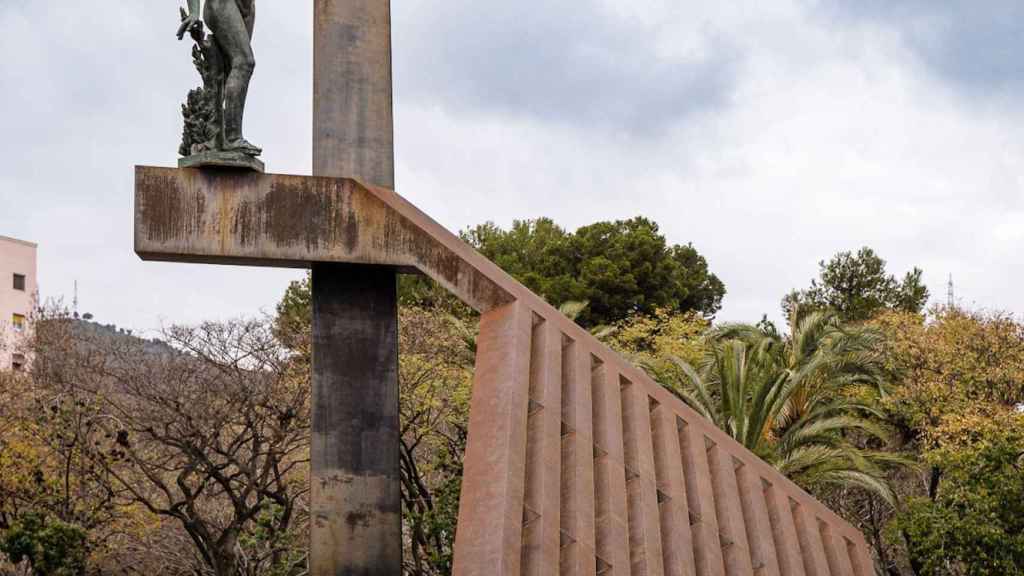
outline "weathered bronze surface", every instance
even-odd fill
[[[178,164],[179,168],[190,168],[213,167],[245,169],[262,173],[266,170],[264,163],[256,157],[236,151],[217,151],[211,150],[193,154],[179,159]]]
[[[203,22],[200,18],[200,0],[188,0],[188,11],[182,10],[182,21],[176,34],[180,40],[188,32],[195,42],[192,52],[194,63],[202,77],[204,85],[190,92],[187,102],[182,108],[185,124],[179,154],[192,158],[188,165],[195,166],[208,165],[201,154],[208,152],[229,152],[235,155],[260,156],[262,149],[246,141],[242,133],[243,119],[249,84],[255,65],[255,61],[251,44],[255,20],[255,0],[207,0],[203,12],[205,23],[214,34],[206,36]],[[214,160],[210,165],[224,165]],[[253,164],[245,167],[256,169]]]

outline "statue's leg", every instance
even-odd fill
[[[250,40],[252,39],[254,31],[255,15],[255,0],[237,0],[237,2],[240,6],[246,26]]]
[[[225,57],[228,73],[224,88],[224,129],[225,149],[230,150],[234,149],[258,154],[261,150],[242,139],[242,128],[245,104],[250,80],[254,70],[255,62],[251,46],[249,32],[236,0],[207,0],[206,5],[206,21]]]

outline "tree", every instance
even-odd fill
[[[471,336],[458,318],[429,308],[403,307],[400,316],[399,337],[402,349],[399,368],[401,433],[400,445],[403,515],[407,537],[404,572],[412,576],[440,576],[450,574],[452,569],[455,536],[463,473],[462,458],[467,442],[473,359]]]
[[[88,551],[86,530],[36,513],[26,513],[0,536],[0,552],[4,552],[16,564],[26,561],[31,568],[34,576],[81,576],[85,574]]]
[[[976,312],[957,308],[935,308],[927,317],[915,314],[893,313],[883,314],[872,323],[887,335],[886,366],[895,385],[888,405],[893,419],[908,442],[916,441],[932,430],[940,426],[948,413],[969,413],[979,406],[1001,406],[1009,410],[1024,401],[1024,325],[1008,314]]]
[[[463,237],[484,255],[557,308],[567,301],[586,301],[590,305],[577,320],[584,327],[613,324],[635,314],[653,314],[658,308],[680,313],[694,311],[710,318],[720,309],[725,290],[721,281],[709,271],[707,261],[691,246],[668,245],[657,224],[645,218],[638,217],[630,220],[595,223],[570,233],[545,218],[529,221],[517,221],[506,231],[490,223],[475,227],[463,233]]]
[[[54,485],[47,480],[55,469],[52,465],[54,461],[42,443],[38,441],[39,431],[29,414],[35,411],[36,407],[30,398],[31,386],[27,378],[20,374],[9,372],[0,372],[0,531],[10,529],[22,514],[33,509],[56,490]]]
[[[22,558],[38,572],[56,571],[62,573],[89,565],[110,552],[118,540],[135,527],[138,515],[117,505],[115,493],[88,460],[89,430],[94,412],[91,406],[51,394],[37,383],[33,375],[23,372],[0,372],[0,539],[6,539],[7,545],[0,547],[9,559]],[[22,344],[21,352],[31,357],[41,333],[34,329]],[[48,324],[40,324],[39,320],[54,312],[40,310],[34,313],[33,323],[46,335]],[[46,550],[45,556],[32,551],[40,546]],[[68,561],[64,568],[58,568],[60,557]],[[79,534],[86,540],[78,544]]]
[[[617,323],[597,334],[607,345],[621,354],[635,364],[647,367],[650,372],[661,373],[673,370],[677,361],[681,360],[692,365],[697,365],[706,353],[706,344],[703,337],[710,327],[710,321],[693,312],[681,313],[673,313],[664,309],[659,309],[652,315],[635,315]]]
[[[897,517],[893,527],[906,538],[911,563],[919,576],[996,576],[1024,574],[1024,415],[1004,410],[987,410],[982,413],[949,416],[942,426],[931,432],[929,441],[936,447],[925,453],[926,461],[943,470],[943,483],[934,495],[914,497]]]
[[[886,334],[885,365],[893,386],[884,406],[905,447],[919,454],[928,467],[924,474],[903,479],[901,489],[909,504],[897,516],[890,539],[875,546],[891,559],[886,568],[904,564],[894,553],[900,553],[915,574],[1024,574],[1019,564],[1014,570],[1006,569],[1019,527],[1003,514],[1016,514],[1014,506],[1020,499],[1020,463],[1013,463],[1012,452],[1024,453],[1017,406],[1024,402],[1024,325],[1009,315],[943,307],[932,310],[927,316],[896,312],[883,313],[871,323]],[[869,533],[877,532],[877,524],[890,520],[887,515],[861,522]]]
[[[706,335],[706,353],[699,367],[677,359],[674,370],[654,370],[660,383],[675,391],[693,408],[753,452],[805,487],[855,486],[875,492],[894,504],[895,497],[885,478],[887,469],[905,461],[887,452],[864,446],[868,441],[883,447],[888,441],[887,431],[875,420],[880,414],[875,402],[884,383],[879,379],[881,358],[875,351],[880,336],[869,328],[844,326],[835,313],[817,311],[795,318],[788,338],[775,333],[770,326],[724,325]]]
[[[72,431],[80,439],[78,457],[89,465],[91,480],[103,486],[120,510],[141,509],[152,517],[173,523],[186,534],[195,563],[190,572],[227,576],[275,573],[296,574],[304,571],[305,553],[301,548],[303,500],[308,489],[309,393],[306,376],[295,372],[286,351],[277,343],[265,321],[244,321],[171,328],[164,333],[164,345],[113,332],[91,329],[64,317],[37,324],[33,379],[53,413],[60,415],[65,438]]]
[[[867,321],[884,310],[920,313],[928,301],[929,295],[928,289],[921,283],[922,271],[916,268],[906,274],[901,282],[886,272],[886,261],[876,255],[872,249],[864,247],[855,254],[843,251],[827,262],[820,262],[820,278],[812,281],[809,289],[792,292],[783,299],[782,305],[785,316],[790,317],[797,306],[804,309],[830,309],[836,311],[844,321],[852,322]]]

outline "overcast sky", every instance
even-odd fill
[[[678,0],[393,0],[398,191],[449,228],[546,216],[571,229],[599,220],[645,215],[659,222],[671,242],[695,244],[728,289],[720,319],[747,320],[779,316],[779,300],[790,288],[807,286],[821,259],[868,244],[885,257],[896,275],[918,265],[935,299],[945,299],[947,277],[953,275],[959,300],[973,306],[1023,313],[1021,251],[1024,234],[1024,3],[1014,0],[768,0],[721,2]],[[42,295],[70,299],[77,279],[82,310],[105,322],[146,331],[165,324],[270,312],[296,271],[143,263],[132,252],[133,164],[174,165],[181,128],[179,102],[198,81],[186,43],[175,41],[178,5],[160,0],[97,3],[60,0],[0,0],[0,115],[0,234],[39,242]],[[246,136],[263,148],[271,172],[310,173],[312,0],[259,0],[255,45],[258,64],[247,111]]]

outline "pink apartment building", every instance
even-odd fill
[[[37,244],[3,236],[0,236],[0,370],[21,369],[27,360],[16,350],[19,338],[28,329],[27,325],[37,293]]]

